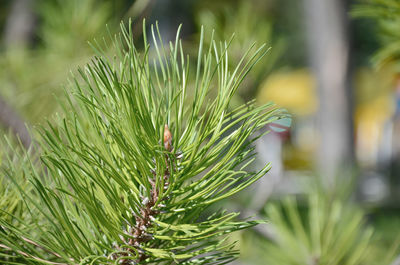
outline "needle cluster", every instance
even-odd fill
[[[144,33],[144,49],[141,54],[135,47],[129,28],[122,26],[121,34],[115,37],[111,54],[102,51],[73,78],[72,86],[66,93],[67,101],[58,120],[38,129],[40,135],[35,138],[41,152],[40,163],[27,162],[20,165],[14,165],[4,171],[11,180],[16,180],[20,171],[29,181],[33,191],[27,192],[14,181],[28,212],[33,215],[28,221],[15,218],[11,221],[0,220],[0,248],[6,249],[9,254],[5,262],[18,264],[224,264],[234,259],[238,253],[226,239],[228,233],[256,225],[259,221],[238,221],[238,214],[222,211],[207,215],[206,209],[244,189],[266,174],[270,165],[253,172],[249,166],[255,159],[253,142],[265,132],[269,123],[286,116],[285,112],[270,104],[257,107],[253,101],[234,109],[228,104],[247,73],[266,51],[264,47],[257,49],[251,46],[235,69],[229,69],[228,42],[218,43],[211,41],[210,47],[204,47],[204,37],[202,32],[196,63],[192,65],[184,54],[178,30],[176,40],[165,47],[157,27],[151,27],[152,46]],[[216,97],[212,99],[208,97],[210,89],[216,91]]]

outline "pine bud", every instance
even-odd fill
[[[164,146],[167,151],[171,151],[172,149],[172,135],[169,129],[167,124],[165,124],[164,133]]]

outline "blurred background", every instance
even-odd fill
[[[152,23],[158,21],[164,41],[174,40],[177,28],[183,22],[183,38],[187,53],[194,57],[202,24],[209,37],[213,29],[217,40],[228,40],[235,34],[229,50],[232,66],[237,63],[250,45],[255,42],[259,45],[266,43],[271,49],[246,78],[232,105],[240,104],[254,98],[261,104],[270,101],[287,109],[292,115],[292,120],[277,123],[270,127],[271,133],[261,138],[257,146],[259,157],[256,167],[271,161],[273,169],[259,183],[234,200],[225,203],[224,207],[241,211],[243,215],[266,219],[270,223],[233,235],[232,240],[238,240],[241,256],[236,264],[297,264],[301,265],[316,264],[400,264],[400,93],[400,0],[213,0],[0,0],[0,131],[16,141],[17,134],[23,146],[28,147],[31,142],[28,130],[51,119],[59,108],[70,72],[89,61],[94,52],[88,43],[102,42],[110,34],[118,32],[120,20],[127,21],[131,16],[137,23],[132,27],[136,39],[141,40],[142,18]],[[0,144],[0,153],[9,151],[5,144]]]

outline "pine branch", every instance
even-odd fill
[[[139,54],[134,45],[130,24],[128,30],[122,25],[122,33],[114,38],[115,56],[111,59],[100,53],[73,79],[73,87],[67,92],[68,104],[63,106],[64,114],[57,123],[39,129],[40,136],[37,141],[41,149],[41,165],[39,169],[31,162],[13,166],[5,172],[18,188],[27,207],[33,213],[29,222],[18,220],[18,226],[1,219],[0,244],[13,251],[29,265],[41,261],[76,264],[225,264],[237,257],[237,252],[226,239],[228,233],[257,225],[260,220],[237,221],[238,213],[218,212],[210,216],[205,216],[205,210],[217,202],[236,194],[262,177],[270,168],[269,163],[259,172],[248,172],[249,167],[255,156],[253,144],[257,139],[249,136],[265,128],[267,124],[288,115],[272,104],[257,106],[252,102],[232,110],[228,104],[245,76],[266,51],[263,47],[256,49],[252,46],[235,69],[229,70],[228,43],[211,42],[211,47],[205,48],[202,32],[196,68],[192,77],[189,61],[184,54],[178,32],[176,41],[165,48],[157,27],[151,29],[153,47],[149,45],[144,34],[144,52]],[[15,180],[20,165],[32,186],[33,192],[27,193]],[[215,99],[207,99],[210,89],[218,91]],[[45,167],[47,174],[41,174]]]

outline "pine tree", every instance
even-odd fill
[[[272,104],[258,106],[252,101],[235,109],[230,108],[229,103],[245,76],[266,51],[264,45],[257,49],[251,46],[235,69],[229,69],[227,51],[230,42],[217,43],[212,41],[210,47],[204,47],[204,35],[202,31],[195,71],[192,76],[189,60],[184,54],[178,30],[176,41],[165,48],[157,27],[151,27],[152,46],[144,33],[144,52],[140,53],[134,46],[130,23],[128,28],[121,26],[121,32],[113,41],[115,55],[109,57],[102,51],[73,78],[72,87],[66,92],[67,102],[57,120],[39,128],[35,141],[40,152],[40,161],[27,158],[25,163],[13,164],[3,170],[17,188],[28,218],[23,218],[7,213],[10,218],[0,220],[0,246],[5,252],[2,263],[29,264],[225,264],[237,257],[237,251],[227,239],[229,233],[259,224],[257,220],[237,221],[238,214],[224,211],[207,214],[206,209],[246,188],[268,172],[269,164],[259,171],[249,172],[251,162],[255,160],[253,142],[266,132],[266,124],[288,115]],[[27,179],[32,189],[27,190],[18,183],[22,177]],[[207,96],[210,89],[217,89],[217,95],[213,100]]]

